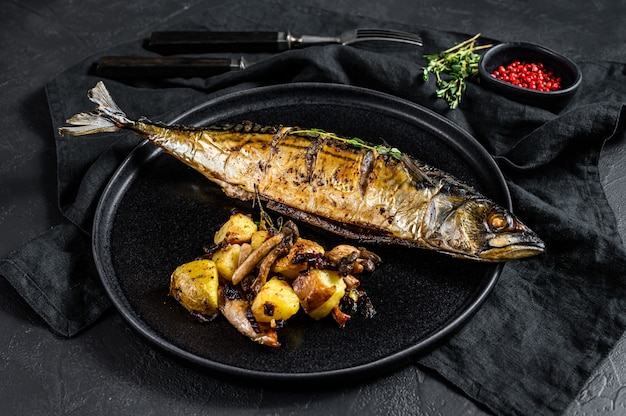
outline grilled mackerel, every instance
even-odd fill
[[[413,159],[397,150],[348,140],[317,130],[302,130],[294,127],[262,126],[247,122],[236,125],[201,128],[162,125],[143,119],[131,121],[112,99],[103,83],[99,82],[88,94],[89,99],[98,105],[94,112],[77,114],[66,121],[70,126],[59,128],[59,134],[84,135],[126,129],[160,147],[219,185],[228,196],[245,200],[259,197],[267,202],[267,207],[282,214],[361,242],[395,244],[438,251],[452,256],[482,261],[504,261],[532,256],[544,251],[544,242],[511,213],[447,173]]]

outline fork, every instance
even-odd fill
[[[422,40],[419,35],[402,31],[389,29],[361,28],[360,29],[350,30],[343,33],[336,37],[327,37],[321,36],[303,35],[299,37],[292,37],[291,40],[294,46],[303,46],[335,43],[345,45],[351,45],[359,43],[379,41],[404,43],[418,46],[422,46]]]
[[[352,45],[368,42],[391,42],[422,46],[422,41],[419,35],[398,30],[363,28],[344,32],[337,36],[324,36],[308,35],[294,36],[288,31],[279,32],[257,31],[232,32],[190,31],[171,31],[153,32],[147,46],[150,50],[163,54],[201,53],[214,52],[279,52],[295,48],[317,45],[330,44]]]

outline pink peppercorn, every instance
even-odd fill
[[[548,71],[545,67],[543,63],[530,63],[518,61],[514,61],[506,66],[500,66],[492,72],[492,76],[503,81],[508,82],[514,85],[533,90],[545,92],[556,91],[561,89],[561,78],[555,75],[552,71]]]

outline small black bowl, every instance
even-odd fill
[[[516,101],[557,112],[564,108],[576,93],[582,81],[582,73],[579,67],[572,61],[566,57],[542,46],[530,43],[510,42],[496,45],[488,50],[481,59],[479,63],[479,75],[481,84],[494,91]],[[534,63],[542,63],[548,71],[552,71],[556,76],[561,77],[561,89],[555,91],[545,92],[517,86],[505,81],[498,79],[491,75],[499,66],[506,66],[515,61]]]

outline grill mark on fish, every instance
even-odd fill
[[[369,150],[364,154],[361,164],[361,167],[359,175],[359,187],[361,194],[365,194],[368,184],[370,180],[370,176],[373,170],[374,166],[374,155],[373,151]]]
[[[311,144],[307,149],[305,156],[306,174],[305,181],[310,183],[317,162],[317,158],[319,153],[326,143],[327,139],[319,136],[313,140]]]
[[[278,150],[278,145],[281,140],[286,136],[290,129],[289,127],[285,127],[280,129],[273,135],[273,136],[270,143],[270,154],[269,158],[268,163],[272,160],[275,154]]]

